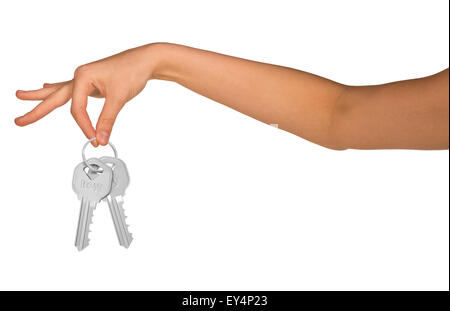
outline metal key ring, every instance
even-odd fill
[[[84,145],[82,149],[82,158],[87,167],[94,172],[98,172],[101,170],[97,169],[88,163],[85,156],[85,150],[88,144],[89,145],[92,141],[96,140],[96,137],[89,139]],[[108,142],[108,144],[112,149],[114,153],[114,157],[117,159],[118,158],[118,154],[116,149],[114,145],[110,142]]]

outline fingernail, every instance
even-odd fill
[[[97,135],[97,139],[100,144],[105,145],[108,141],[110,135],[109,132],[108,132],[104,130],[100,130]]]

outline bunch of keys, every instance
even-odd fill
[[[96,138],[92,138],[83,146],[82,153],[83,161],[75,167],[72,184],[73,189],[81,203],[78,225],[77,229],[75,245],[79,251],[85,249],[89,244],[89,228],[92,223],[93,212],[100,201],[105,200],[109,207],[118,239],[121,246],[128,248],[131,243],[133,238],[129,231],[124,211],[122,198],[129,183],[129,175],[125,164],[122,160],[118,158],[116,149],[113,144],[109,143],[114,152],[114,157],[91,158],[86,160],[85,153],[86,146]]]

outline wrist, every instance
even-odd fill
[[[168,43],[160,42],[155,43],[151,43],[146,46],[148,53],[148,57],[150,61],[149,80],[153,79],[166,80],[174,81],[176,76],[176,70],[172,55],[176,45]]]

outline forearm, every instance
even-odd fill
[[[326,79],[311,74],[288,68],[246,60],[206,51],[183,46],[170,44],[157,44],[160,60],[154,70],[151,78],[174,81],[200,94],[268,124],[277,124],[279,128],[286,130],[311,141],[332,148],[339,148],[336,144],[332,131],[334,107],[344,90],[344,86]]]
[[[394,148],[417,149],[447,149],[449,142],[448,70],[429,77],[380,85],[349,87],[312,74],[289,68],[252,61],[179,45],[163,43],[152,46],[159,56],[151,78],[174,81],[198,93],[261,121],[270,124],[276,124],[282,129],[326,147],[336,149],[381,149]]]

